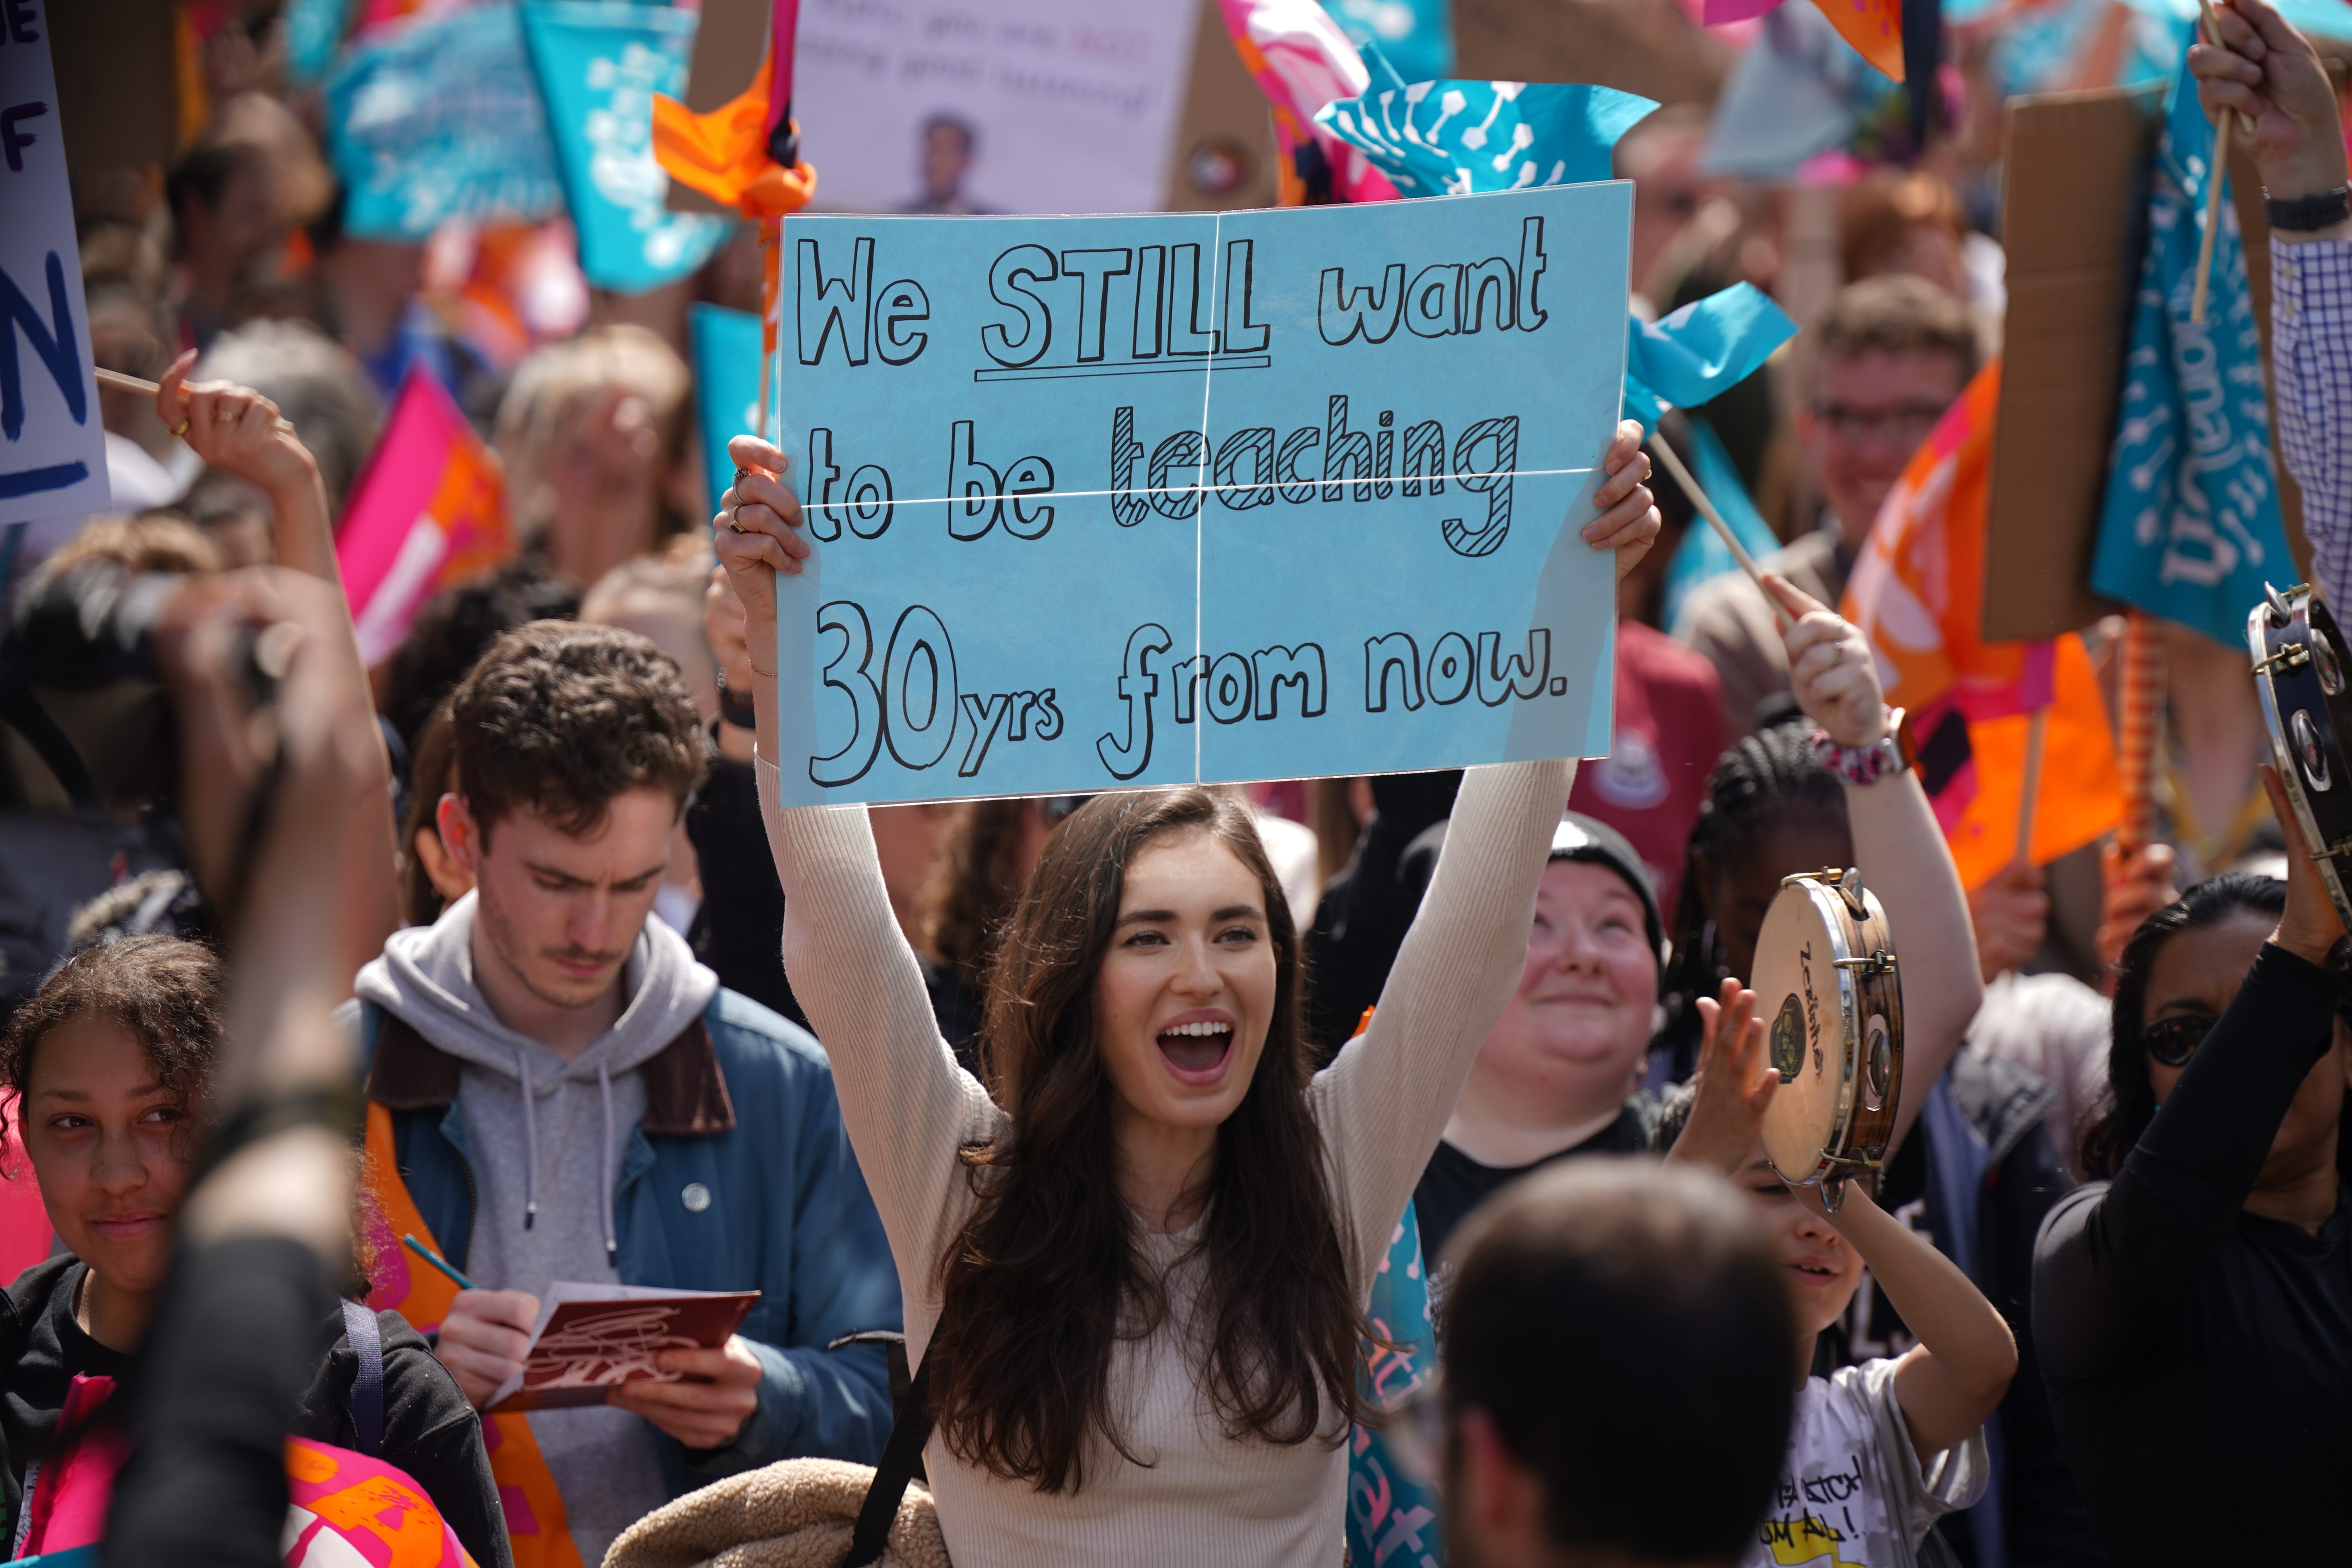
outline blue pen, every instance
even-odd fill
[[[402,1238],[403,1242],[428,1263],[453,1281],[463,1290],[478,1289],[467,1276],[445,1259],[431,1247],[423,1243],[412,1233],[404,1233]]]

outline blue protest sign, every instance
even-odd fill
[[[110,503],[102,423],[100,418],[64,142],[47,37],[47,0],[16,0],[9,12],[0,61],[0,208],[8,217],[0,226],[0,524],[68,516],[106,509]]]
[[[1607,751],[1613,568],[1579,537],[1621,398],[1630,188],[1617,183],[1403,204],[1103,218],[899,218],[794,215],[783,231],[780,424],[808,506],[814,567],[782,583],[785,798],[795,803],[1062,792],[1174,783],[1381,772]]]
[[[1395,1422],[1378,1428],[1356,1425],[1351,1436],[1347,1517],[1348,1561],[1357,1564],[1399,1563],[1405,1568],[1442,1568],[1445,1561],[1440,1498],[1427,1454],[1402,1452]],[[1378,1412],[1393,1415],[1426,1389],[1437,1373],[1437,1353],[1426,1267],[1414,1205],[1409,1200],[1370,1289],[1367,1316],[1381,1342],[1361,1342],[1366,1397]]]
[[[2174,82],[2151,184],[2147,241],[2128,339],[2125,381],[2090,575],[2094,590],[2193,627],[2226,644],[2242,636],[2247,607],[2262,599],[2264,579],[2282,582],[2294,574],[2273,477],[2262,345],[2234,208],[2221,202],[2206,320],[2200,325],[2189,317],[2214,135],[2185,68]]]
[[[520,21],[512,3],[495,3],[388,27],[349,53],[324,89],[331,161],[347,191],[343,227],[354,237],[421,239],[449,218],[495,216],[536,222],[562,211],[562,195],[545,117],[525,54]]]
[[[761,335],[759,318],[751,313],[698,302],[689,308],[689,329],[697,417],[712,509],[732,482],[733,467],[726,445],[733,436],[756,429]]]
[[[1366,52],[1374,85],[1360,98],[1333,101],[1316,113],[1316,122],[1362,151],[1407,198],[1607,181],[1611,175],[1612,148],[1623,132],[1659,107],[1654,100],[1596,85],[1428,79],[1406,83],[1376,49]]]
[[[686,276],[703,263],[727,233],[727,220],[711,215],[668,212],[665,206],[669,180],[651,153],[651,95],[682,96],[698,13],[618,0],[525,0],[521,9],[525,37],[552,135],[585,277],[594,286],[624,293],[644,292]]]
[[[1322,8],[1360,49],[1369,46],[1381,51],[1405,83],[1449,78],[1454,68],[1454,47],[1451,26],[1450,0],[1321,0]]]

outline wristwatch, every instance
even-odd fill
[[[1886,714],[1886,731],[1878,741],[1865,747],[1847,747],[1837,742],[1825,731],[1815,727],[1811,737],[1815,753],[1822,767],[1858,785],[1866,785],[1906,771],[1911,765],[1911,759],[1906,755],[1901,737],[1905,713],[1900,708],[1890,708]]]
[[[2332,190],[2286,200],[2272,198],[2265,192],[2264,213],[2271,229],[2292,232],[2306,232],[2325,228],[2352,219],[2352,185],[2340,185]]]
[[[719,716],[723,723],[746,730],[756,730],[756,710],[748,693],[739,693],[728,685],[722,671],[718,678],[718,688]]]

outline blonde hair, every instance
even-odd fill
[[[564,435],[586,404],[609,390],[619,389],[643,398],[654,413],[663,463],[675,464],[682,454],[691,380],[687,364],[665,341],[644,327],[622,323],[594,327],[579,337],[536,350],[519,367],[498,411],[494,440],[506,467],[511,513],[519,536],[530,542],[544,533],[557,501],[549,471],[560,456]]]

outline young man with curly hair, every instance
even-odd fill
[[[492,1447],[520,1563],[596,1563],[623,1528],[684,1490],[791,1456],[874,1460],[890,1424],[887,1376],[878,1347],[825,1348],[838,1336],[899,1324],[897,1281],[878,1221],[844,1135],[828,1064],[810,1035],[724,987],[652,910],[681,813],[704,775],[708,749],[676,665],[646,638],[612,627],[539,621],[509,632],[477,665],[452,698],[457,787],[439,800],[438,836],[476,884],[430,927],[399,931],[358,979],[358,1027],[369,1051],[372,1174],[395,1232],[413,1216],[478,1288],[458,1291],[439,1320],[436,1352],[478,1406],[517,1370],[541,1300],[554,1280],[763,1292],[738,1335],[719,1350],[664,1353],[682,1382],[630,1384],[599,1406],[495,1417]],[[408,1290],[426,1270],[411,1256]]]

